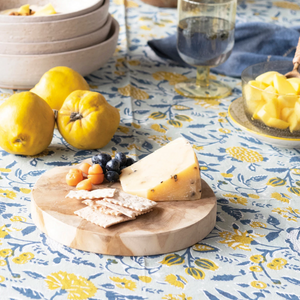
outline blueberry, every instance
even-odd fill
[[[125,165],[120,167],[120,171],[121,171],[125,168],[127,168],[127,166]]]
[[[135,163],[135,160],[133,158],[129,157],[126,159],[126,166],[129,166]]]
[[[99,160],[98,155],[96,155],[92,156],[92,160],[91,158],[93,164],[98,164],[99,162]]]
[[[126,155],[124,153],[120,152],[119,152],[115,155],[115,159],[116,159],[120,162],[120,166],[126,165]]]
[[[119,179],[119,174],[117,172],[113,171],[107,171],[106,175],[105,173],[105,178],[110,182],[117,182]]]
[[[114,171],[118,172],[120,168],[120,162],[116,159],[115,158],[111,160],[106,164],[106,167],[107,171]]]
[[[98,153],[98,158],[99,162],[98,163],[102,165],[106,166],[107,163],[111,160],[111,156],[109,154],[105,153],[100,153],[99,155]]]
[[[103,174],[107,173],[106,172],[106,166],[100,162],[101,163],[98,163],[101,167],[103,171]]]

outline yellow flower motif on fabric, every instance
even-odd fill
[[[267,286],[267,284],[261,281],[252,281],[251,284],[252,287],[259,289],[265,289]]]
[[[13,262],[17,264],[24,264],[30,261],[30,260],[34,258],[34,254],[33,254],[29,252],[25,253],[23,253],[19,255],[19,256],[12,259]]]
[[[221,101],[217,99],[207,100],[203,99],[199,100],[198,99],[194,99],[195,101],[195,105],[199,105],[205,108],[217,108],[217,106],[219,106],[221,102],[219,102]]]
[[[224,194],[223,196],[230,199],[228,200],[232,203],[244,205],[246,205],[248,202],[246,198],[235,194]]]
[[[226,117],[227,115],[227,113],[225,112],[221,112],[217,114],[221,117]]]
[[[124,76],[126,73],[123,71],[116,71],[113,73],[119,76]]]
[[[5,281],[5,277],[0,275],[0,283],[1,283]]]
[[[260,263],[265,262],[265,257],[261,255],[257,254],[258,255],[252,255],[250,258],[251,261],[255,263]]]
[[[170,274],[165,277],[165,281],[172,285],[180,288],[184,288],[184,287],[187,282],[187,281],[184,277],[179,275]]]
[[[7,225],[4,225],[0,227],[0,238],[3,238],[9,234],[9,232],[13,231],[5,226]]]
[[[192,297],[188,297],[184,294],[186,293],[182,293],[182,294],[175,295],[171,294],[166,295],[163,297],[161,298],[164,300],[192,300]]]
[[[123,289],[128,289],[132,291],[134,291],[135,290],[137,286],[136,287],[136,283],[131,280],[125,279],[127,278],[122,278],[122,279],[118,277],[109,277],[111,280],[117,283],[116,286]]]
[[[170,85],[174,85],[177,83],[187,80],[187,77],[183,75],[176,73],[161,71],[158,72],[154,73],[153,72],[152,77],[156,80],[167,80]]]
[[[192,148],[198,151],[201,150],[205,149],[204,148],[203,146],[199,146],[193,145]]]
[[[165,126],[158,124],[152,124],[151,127],[152,129],[158,132],[165,133],[167,132],[168,128]]]
[[[229,122],[225,119],[218,119],[218,122],[221,123],[227,123]]]
[[[254,221],[253,220],[250,224],[251,227],[254,228],[266,228],[267,227],[265,223]]]
[[[233,176],[233,174],[228,173],[230,174],[225,173],[221,173],[222,176],[226,178],[232,178]]]
[[[52,274],[47,276],[45,280],[50,290],[60,289],[68,291],[68,299],[73,300],[84,300],[94,296],[97,292],[97,288],[95,286],[91,281],[81,276],[77,276],[74,274],[61,271]]]
[[[1,168],[0,167],[0,172],[6,173],[11,172],[11,169]]]
[[[204,171],[208,169],[206,166],[200,166],[200,170]]]
[[[226,149],[226,153],[233,157],[234,158],[241,161],[251,163],[255,163],[263,161],[263,156],[257,152],[246,148],[244,147],[230,147]]]
[[[215,248],[202,244],[196,244],[193,246],[193,250],[200,252],[204,252],[203,251],[205,252],[217,250]]]
[[[15,222],[22,222],[20,221],[26,222],[27,220],[25,217],[21,216],[15,216],[11,218],[10,221]]]
[[[283,268],[287,263],[287,260],[282,258],[276,258],[272,260],[272,262],[267,264],[267,267],[273,270],[279,270]]]
[[[126,134],[129,133],[130,129],[130,128],[123,126],[119,126],[118,129],[119,131]]]
[[[8,264],[7,263],[5,260],[0,260],[0,266],[4,266]]]
[[[31,193],[31,189],[24,188],[20,188],[20,191],[25,194],[30,194]]]
[[[295,168],[291,170],[293,174],[300,175],[300,169],[299,168]],[[0,170],[1,170],[1,169],[0,168]]]
[[[225,244],[235,250],[239,249],[247,251],[251,251],[250,247],[249,246],[254,239],[254,238],[259,237],[263,237],[264,235],[257,234],[253,233],[248,233],[247,231],[243,232],[237,229],[234,229],[234,232],[224,231],[218,234],[225,240],[219,241],[219,243]]]
[[[224,128],[220,128],[219,131],[222,133],[227,134],[231,133],[231,130],[229,129]]]
[[[6,258],[4,257],[8,257],[12,256],[13,252],[12,249],[3,249],[1,250],[0,251],[0,256]]]
[[[271,211],[277,213],[283,217],[287,219],[287,221],[292,221],[297,222],[297,216],[293,215],[296,214],[300,217],[300,211],[297,209],[293,209],[292,207],[289,207],[285,208],[276,208]]]
[[[142,127],[138,124],[133,122],[132,125],[133,127],[137,129],[141,128]]]
[[[8,198],[13,200],[17,195],[17,193],[13,191],[6,189],[7,190],[1,189],[0,190],[0,197]]]
[[[127,149],[130,150],[134,149],[141,150],[141,147],[135,144],[131,144],[127,146]]]
[[[140,65],[140,61],[136,60],[132,60],[128,61],[129,65],[133,66],[137,66]]]
[[[150,283],[152,280],[152,278],[148,276],[138,276],[139,280],[143,281],[141,282]]]
[[[118,91],[121,95],[126,96],[130,96],[135,99],[140,100],[147,100],[149,97],[148,93],[140,89],[129,84],[128,85],[120,88],[118,88]]]
[[[255,199],[259,199],[260,198],[259,195],[253,194],[248,194],[248,197]]]
[[[262,272],[263,271],[262,267],[258,266],[252,266],[248,269],[250,269],[250,271],[255,272]]]
[[[300,6],[298,4],[287,1],[276,1],[278,2],[273,2],[273,5],[278,7],[283,8],[294,10],[300,10]]]

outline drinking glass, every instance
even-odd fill
[[[181,82],[175,85],[175,90],[180,94],[186,97],[197,98],[209,98],[213,99],[225,97],[231,94],[231,88],[225,84],[219,81],[209,79],[210,68],[217,66],[225,62],[230,55],[234,44],[234,36],[236,9],[236,0],[178,0],[177,50],[181,58],[188,64],[197,67],[197,73],[196,78]]]

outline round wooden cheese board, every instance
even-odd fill
[[[216,198],[213,192],[206,182],[202,178],[202,199],[192,201],[175,201],[159,202],[151,212],[138,216],[133,220],[114,225],[105,229],[81,218],[73,212],[86,206],[79,200],[65,197],[69,191],[76,189],[66,184],[65,177],[71,167],[55,167],[42,175],[36,183],[32,191],[31,204],[32,218],[37,227],[51,238],[60,243],[75,249],[110,255],[136,256],[153,255],[177,251],[193,245],[207,236],[214,227],[216,222]],[[94,188],[121,188],[120,183],[104,183]]]

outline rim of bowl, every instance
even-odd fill
[[[33,44],[37,45],[56,44],[65,43],[67,42],[74,41],[83,37],[83,36],[79,36],[74,38],[61,40],[50,42],[40,42],[22,43],[14,42],[8,43],[0,41],[0,45],[3,44],[9,44],[13,46],[17,46],[21,47],[24,44]],[[103,26],[100,28],[92,32],[85,35],[84,36],[88,36],[89,35],[94,34],[102,30],[106,26],[110,23],[112,23],[113,16],[112,18],[111,14],[108,14],[107,19]],[[0,54],[1,55],[19,55],[17,54]],[[27,57],[27,54],[20,54],[22,55],[26,55]],[[33,55],[39,55],[37,54],[30,54]],[[28,55],[30,55],[29,53]]]
[[[0,22],[2,26],[4,24],[8,26],[11,25],[18,25],[25,26],[28,24],[39,26],[37,25],[41,24],[45,25],[46,24],[58,23],[62,23],[72,21],[78,19],[87,17],[87,18],[91,15],[97,12],[102,9],[105,9],[106,6],[109,6],[109,0],[103,0],[103,2],[101,6],[95,10],[92,11],[86,14],[81,15],[69,18],[59,20],[55,20],[42,22],[43,21],[37,22],[28,22],[20,23],[2,23]],[[8,24],[10,25],[7,25]]]
[[[56,53],[32,55],[14,55],[4,54],[0,54],[0,57],[6,57],[10,58],[17,57],[25,57],[29,58],[34,57],[41,57],[46,58],[51,56],[51,57],[60,55],[69,54],[76,52],[80,52],[99,47],[99,45],[103,45],[107,44],[113,39],[114,39],[116,34],[119,34],[119,24],[112,16],[112,21],[110,31],[112,33],[108,39],[102,42],[95,45],[79,49],[75,50],[68,51]]]
[[[245,76],[244,74],[247,70],[256,66],[260,66],[269,63],[275,63],[282,62],[282,64],[287,63],[292,63],[289,61],[274,61],[270,62],[263,62],[251,65],[246,68],[242,71],[241,76],[242,83],[247,84],[250,82],[248,81],[255,81],[255,78],[251,79],[252,80],[247,80],[244,78]],[[266,93],[271,95],[284,96],[296,96],[300,97],[300,95],[296,94],[295,95],[291,94],[282,94],[270,92],[260,88],[256,87],[252,85],[251,86],[251,87],[259,91],[262,91]],[[284,75],[278,72],[279,71],[273,71],[276,72],[284,76]],[[270,70],[266,72],[272,72],[272,70]],[[260,74],[256,76],[257,77],[263,73]]]
[[[82,14],[75,16],[76,17],[83,16],[81,15],[87,14],[86,11],[90,9],[93,9],[92,11],[88,12],[89,13],[95,10],[94,9],[94,8],[98,6],[100,1],[101,3],[99,8],[101,8],[103,5],[105,1],[106,0],[98,0],[95,3],[85,8],[70,12],[55,14],[56,15],[37,16],[34,17],[39,18],[45,18],[45,19],[46,23],[48,21],[46,19],[55,16],[62,16],[62,15],[66,17],[66,18],[56,20],[54,19],[51,21],[61,21],[66,19],[73,18],[75,18],[71,16],[69,18],[68,16],[81,11],[82,13]],[[40,23],[45,21],[27,22],[27,21],[25,22],[16,22],[21,24],[24,23]],[[12,17],[4,14],[2,16],[0,13],[0,18],[5,18],[6,20],[9,16],[10,18]],[[23,18],[29,18],[26,16],[17,16]],[[8,23],[10,23],[9,21]],[[50,20],[49,21],[50,23]]]

